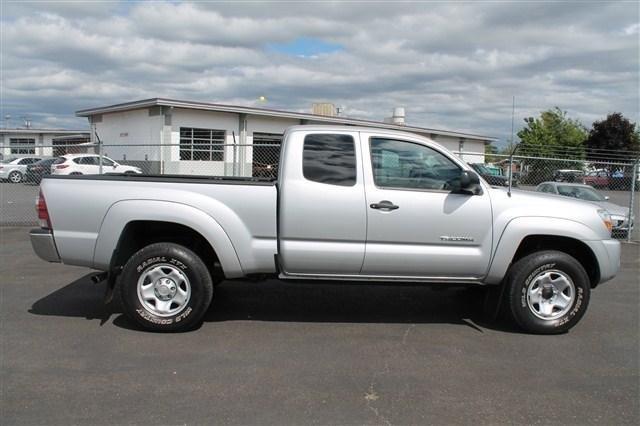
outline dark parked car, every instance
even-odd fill
[[[557,182],[577,182],[579,183],[583,181],[584,176],[584,172],[580,170],[566,169],[561,169],[563,170],[558,170],[554,172],[553,180]]]
[[[493,186],[508,186],[508,178],[504,176],[493,174],[484,164],[478,163],[470,163],[469,165],[488,183]],[[515,175],[511,186],[517,186],[517,182],[515,177]]]
[[[25,182],[30,183],[34,183],[39,184],[44,177],[51,174],[51,165],[59,158],[46,158],[48,159],[43,159],[33,164],[27,166],[25,174]]]

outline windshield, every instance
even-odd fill
[[[56,161],[59,159],[58,158],[50,158],[46,159],[42,159],[34,164],[44,166],[52,164]]]
[[[567,196],[583,200],[590,201],[605,201],[604,197],[591,188],[579,186],[558,185],[557,188],[559,195]]]
[[[480,163],[469,163],[469,164],[474,170],[483,175],[497,176],[501,176],[503,175],[502,171],[503,170],[498,167],[493,166]]]
[[[471,164],[471,165],[474,169],[480,173],[485,174],[491,174],[491,173],[488,168],[484,165],[483,164],[475,163],[476,164]]]

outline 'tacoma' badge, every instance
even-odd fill
[[[473,242],[474,240],[474,238],[462,236],[440,236],[440,239],[443,241],[462,241]]]

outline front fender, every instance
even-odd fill
[[[583,241],[603,240],[601,236],[591,228],[579,222],[563,218],[545,217],[518,217],[510,221],[505,227],[495,246],[487,275],[484,281],[488,284],[499,284],[504,277],[518,248],[525,237],[533,235],[545,235],[571,238]]]
[[[167,201],[149,200],[124,200],[115,203],[109,208],[101,224],[93,253],[93,268],[101,270],[108,270],[111,258],[121,235],[127,224],[134,221],[159,221],[177,223],[189,227],[203,236],[214,249],[226,277],[231,278],[236,278],[244,275],[235,249],[229,237],[219,223],[206,213],[190,205]],[[206,263],[210,260],[202,259]]]

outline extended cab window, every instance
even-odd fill
[[[303,174],[306,179],[317,182],[328,184],[343,186],[353,186],[356,182],[356,169],[355,146],[354,140],[350,135],[330,134],[310,134],[305,137],[303,152]]]
[[[373,137],[370,142],[374,181],[377,187],[411,189],[448,190],[453,188],[461,173],[461,168],[445,156],[432,148],[419,144],[406,141]]]

